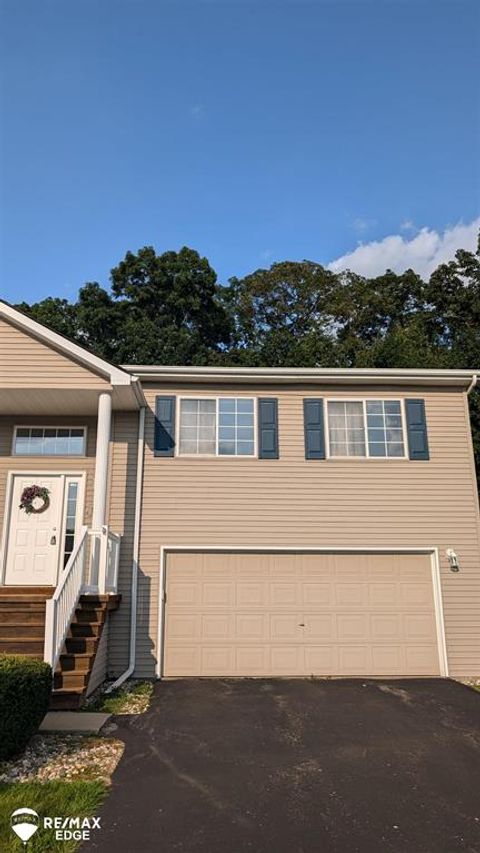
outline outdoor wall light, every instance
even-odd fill
[[[449,564],[450,570],[453,572],[459,572],[460,569],[457,554],[451,547],[446,550],[446,554]]]

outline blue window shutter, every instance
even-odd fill
[[[427,429],[425,410],[425,404],[423,399],[405,399],[405,406],[408,438],[409,456],[410,460],[429,460],[429,453]]]
[[[259,458],[268,459],[277,459],[279,455],[278,428],[278,400],[275,398],[258,398],[258,454]]]
[[[303,400],[304,412],[305,459],[311,459],[322,460],[325,459],[324,411],[322,398],[312,398]]]
[[[175,441],[175,416],[176,400],[175,396],[157,396],[155,404],[155,425],[154,456],[170,457],[174,457]]]

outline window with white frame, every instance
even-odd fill
[[[185,455],[254,456],[255,450],[254,398],[228,398],[184,398],[180,400],[179,437],[179,455]]]
[[[86,427],[19,427],[15,429],[13,448],[14,455],[69,456],[84,455],[86,447]]]
[[[337,401],[329,400],[328,405],[328,424],[329,456],[337,457],[405,458],[405,445],[401,400],[371,400]]]

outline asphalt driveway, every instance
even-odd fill
[[[340,852],[451,853],[458,851],[480,852],[480,693],[448,680],[327,681],[313,680],[220,680],[176,680],[157,684],[151,710],[141,717],[119,718],[117,734],[127,746],[114,778],[112,791],[101,813],[102,829],[85,849],[113,853],[173,853],[180,850],[190,853],[320,853]]]

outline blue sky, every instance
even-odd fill
[[[400,267],[416,262],[423,273],[459,240],[472,243],[479,213],[479,108],[480,4],[474,0],[311,0],[289,0],[165,2],[158,0],[33,0],[3,0],[1,57],[2,95],[0,294],[9,301],[32,301],[51,295],[73,298],[84,281],[97,280],[106,286],[110,268],[130,250],[152,243],[159,252],[188,244],[207,256],[223,281],[285,258],[355,265],[357,244],[375,255],[375,263]],[[364,257],[359,269],[368,273],[372,262]],[[385,239],[395,241],[393,262]]]

